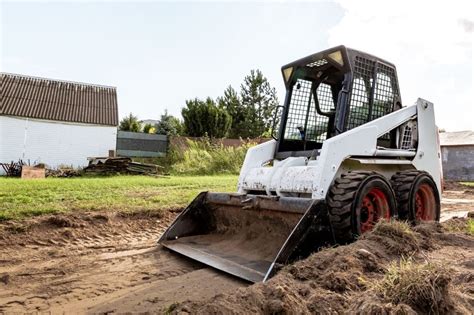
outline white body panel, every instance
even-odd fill
[[[320,154],[316,160],[308,160],[303,157],[295,157],[286,159],[282,161],[274,161],[274,167],[263,166],[275,157],[276,140],[263,143],[249,150],[246,156],[240,175],[238,186],[238,192],[243,193],[256,190],[265,191],[269,194],[286,195],[293,193],[311,194],[312,199],[325,199],[327,191],[334,180],[343,170],[342,164],[352,156],[365,157],[367,161],[361,160],[364,164],[377,164],[377,169],[389,178],[400,166],[427,171],[433,178],[441,192],[441,172],[439,158],[439,146],[437,142],[437,129],[435,123],[433,104],[419,98],[416,105],[406,107],[324,141]],[[418,123],[418,147],[416,152],[401,150],[382,150],[376,146],[377,138],[383,135],[416,116]],[[383,155],[386,159],[376,159]],[[402,161],[397,157],[405,157]]]
[[[108,150],[115,150],[116,146],[116,142],[117,128],[113,126],[104,126],[30,119],[17,117],[4,116],[0,116],[0,162],[6,162],[17,161],[21,159],[26,162],[35,163],[45,163],[50,167],[55,168],[61,165],[66,165],[76,167],[82,167],[88,164],[87,157],[96,156],[108,156]]]

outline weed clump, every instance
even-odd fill
[[[472,218],[468,219],[467,224],[467,233],[471,235],[474,235],[474,219],[470,219]]]
[[[185,147],[179,156],[177,152],[171,153],[175,160],[171,168],[170,173],[178,175],[203,175],[226,174],[239,174],[242,165],[248,148],[255,144],[243,142],[240,147],[225,146],[221,143],[213,143],[208,139],[204,139],[200,141],[187,140],[187,148]]]
[[[454,218],[444,222],[446,223],[442,226],[446,232],[455,233],[462,233],[470,235],[474,235],[474,219],[472,218]]]
[[[448,293],[449,285],[451,280],[448,269],[440,265],[431,263],[418,263],[410,259],[406,259],[402,258],[399,262],[394,262],[388,266],[387,270],[383,278],[374,284],[374,289],[377,295],[387,302],[391,303],[395,305],[404,304],[408,305],[415,310],[426,313],[446,313],[452,308]]]

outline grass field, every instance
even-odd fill
[[[21,219],[26,217],[50,213],[73,211],[86,211],[105,210],[126,212],[145,211],[159,211],[164,209],[177,208],[187,205],[199,192],[208,190],[213,191],[232,192],[236,190],[237,176],[232,175],[224,176],[179,176],[168,178],[157,178],[141,176],[89,177],[67,178],[49,178],[42,180],[24,180],[13,178],[0,177],[0,220]]]

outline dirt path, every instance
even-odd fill
[[[193,261],[182,258],[156,245],[157,238],[171,221],[173,215],[160,219],[145,217],[129,217],[84,214],[76,217],[66,216],[44,218],[30,224],[26,233],[11,234],[7,233],[0,237],[0,313],[46,311],[54,313],[71,313],[140,312],[154,310],[158,312],[174,303],[189,299],[198,299],[209,298],[219,292],[225,292],[246,284],[233,278],[225,277],[213,270]],[[18,229],[18,226],[6,226],[10,230]]]
[[[158,237],[174,219],[176,213],[168,213],[162,218],[140,215],[130,216],[100,213],[72,214],[41,217],[21,223],[9,222],[0,224],[0,313],[20,313],[40,311],[49,311],[53,313],[161,312],[174,303],[186,300],[199,301],[206,300],[219,293],[229,292],[248,284],[166,250],[156,245]],[[454,216],[463,216],[474,209],[474,189],[461,190],[457,187],[450,187],[445,192],[442,203],[444,220]],[[444,254],[448,257],[453,253],[447,252],[437,258],[441,259]]]

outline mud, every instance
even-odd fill
[[[92,212],[88,213],[46,216],[19,222],[0,222],[0,313],[50,312],[54,313],[161,313],[165,312],[259,314],[332,313],[416,313],[421,311],[408,302],[391,303],[374,291],[373,284],[382,278],[390,263],[404,257],[412,257],[419,262],[430,261],[449,267],[449,277],[436,288],[445,298],[437,302],[443,312],[469,313],[474,307],[474,238],[464,233],[465,219],[455,218],[441,224],[420,225],[407,232],[403,227],[383,226],[353,244],[324,250],[285,268],[267,283],[251,285],[157,246],[155,242],[176,216],[177,212],[163,212],[163,216],[135,215]],[[465,216],[474,209],[474,189],[450,183],[444,193],[442,219]]]

